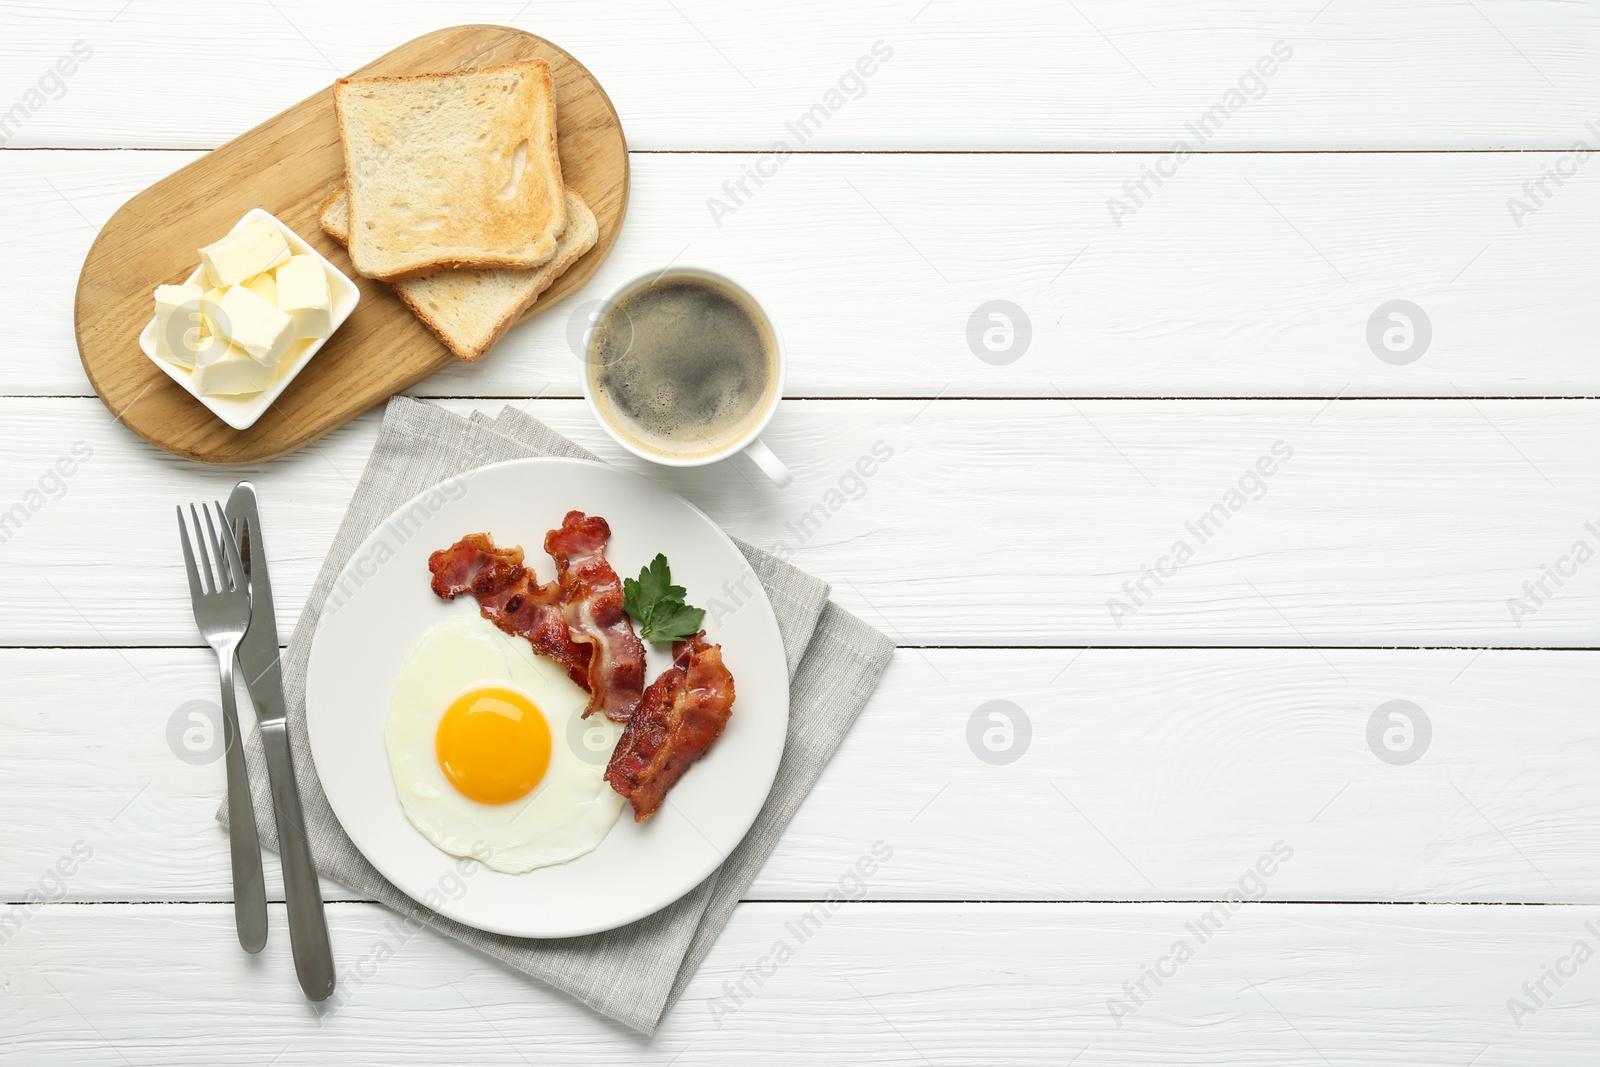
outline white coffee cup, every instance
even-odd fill
[[[640,290],[678,277],[709,281],[734,293],[761,321],[772,338],[773,372],[763,408],[739,436],[714,446],[711,451],[690,455],[674,455],[647,448],[614,425],[613,417],[596,398],[595,369],[598,328],[586,332],[582,382],[585,400],[597,421],[618,444],[636,456],[661,465],[679,467],[695,467],[709,464],[744,452],[779,488],[792,483],[793,475],[760,438],[782,398],[786,373],[785,349],[777,327],[755,295],[725,275],[707,268],[675,266],[641,275],[617,287],[603,300],[590,325],[596,328],[619,303]]]

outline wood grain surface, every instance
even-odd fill
[[[1571,566],[1600,518],[1600,378],[1591,313],[1600,282],[1600,154],[1572,148],[1600,137],[1600,5],[1562,0],[1020,0],[1003,6],[959,0],[547,0],[271,0],[17,0],[0,6],[0,249],[19,277],[0,287],[0,680],[0,1062],[104,1065],[783,1064],[1330,1067],[1592,1067],[1600,1058],[1600,952],[1570,975],[1576,942],[1600,947],[1599,563]],[[361,476],[380,416],[373,410],[293,455],[236,469],[208,468],[145,445],[95,399],[74,349],[73,286],[94,235],[129,198],[372,58],[450,22],[516,24],[582,56],[627,123],[632,181],[627,227],[586,294],[678,257],[725,268],[771,304],[793,351],[787,397],[768,436],[798,479],[781,493],[741,461],[664,474],[619,453],[584,410],[567,334],[584,294],[518,330],[481,366],[452,365],[408,389],[459,412],[521,407],[609,459],[657,479],[757,546],[787,544],[839,603],[896,636],[893,665],[654,1040],[647,1041],[563,995],[327,882],[341,999],[331,1012],[309,1010],[294,983],[280,904],[264,954],[246,958],[233,938],[227,836],[213,821],[224,764],[187,762],[168,734],[182,707],[216,700],[214,664],[192,625],[170,517],[173,503],[224,495],[240,474],[261,486],[287,635]],[[1280,438],[1296,455],[1120,628],[1105,609]],[[1280,839],[1295,850],[1266,888],[1119,1026],[1107,1011]],[[720,226],[707,209],[881,40],[895,53]],[[1173,144],[1281,39],[1294,55],[1118,227],[1106,202],[1171,158]],[[1363,334],[1374,307],[1411,299],[1433,318],[1432,347],[1406,366],[1380,361]],[[1032,318],[1031,348],[1004,366],[978,359],[965,332],[976,307],[1009,299]],[[1376,708],[1410,700],[1432,720],[1429,747],[1406,766],[1380,760],[1365,733]],[[1029,716],[1029,745],[1004,765],[980,759],[967,734],[975,712],[1000,699]],[[773,947],[818,907],[832,918],[773,971]],[[879,840],[895,852],[861,888],[844,875]],[[79,40],[93,56],[53,91],[40,82]],[[878,439],[895,452],[863,486],[844,478]]]
[[[1600,548],[1600,512],[1589,490],[1600,483],[1600,408],[1584,400],[1452,400],[1109,401],[974,400],[785,401],[762,436],[796,474],[785,491],[767,485],[746,457],[690,470],[664,470],[626,453],[606,436],[580,399],[511,402],[616,465],[649,477],[701,507],[726,530],[829,580],[836,601],[907,645],[1158,645],[1595,647],[1600,604],[1600,565],[1574,566],[1574,542]],[[66,494],[30,518],[0,552],[0,645],[198,645],[167,503],[225,496],[233,477],[137,447],[93,399],[0,399],[0,445],[17,472],[0,482],[14,497],[80,440],[95,453],[69,481]],[[299,613],[371,451],[380,417],[374,410],[306,451],[248,471],[275,532],[274,589],[283,634]],[[108,550],[72,570],[40,572],[37,561],[109,516],[117,515],[117,551],[141,565],[117,570]],[[445,400],[452,411],[499,411],[504,401]],[[864,479],[855,465],[875,447],[892,455]],[[109,569],[116,569],[118,597],[102,595]],[[1215,510],[1237,503],[1218,531]],[[1559,585],[1544,576],[1566,557]],[[1194,552],[1180,566],[1176,543]]]
[[[790,397],[1132,397],[1586,396],[1600,394],[1589,294],[1600,292],[1600,169],[1584,169],[1518,228],[1505,201],[1540,170],[1544,156],[1516,153],[1209,154],[1195,157],[1121,228],[1109,219],[1106,199],[1161,159],[1147,154],[812,154],[793,157],[733,215],[714,222],[705,202],[760,159],[751,153],[634,153],[628,226],[582,296],[513,331],[478,365],[455,362],[407,390],[415,396],[581,396],[581,362],[572,348],[574,318],[592,297],[674,259],[717,267],[755,292],[779,323],[790,354],[786,391]],[[9,394],[88,394],[81,363],[56,356],[71,341],[69,312],[78,268],[95,232],[127,197],[201,156],[187,151],[0,151],[0,201],[16,207],[6,235],[17,259],[30,263],[30,287],[0,288],[0,310],[14,355],[3,385]],[[1370,349],[1365,329],[1375,308],[1398,297],[1419,304],[1432,321],[1431,345],[1406,366],[1383,362]],[[1030,345],[1004,366],[978,359],[966,332],[976,308],[995,298],[1015,303],[1032,323]]]
[[[650,1042],[565,996],[431,931],[417,931],[377,904],[339,903],[328,906],[332,945],[347,964],[346,983],[324,1009],[309,1008],[292,983],[271,980],[291,968],[286,936],[273,936],[259,958],[237,951],[228,904],[41,906],[6,951],[15,965],[3,1040],[29,1052],[23,1063],[260,1065],[441,1064],[747,1067],[752,1064],[897,1067],[1151,1067],[1167,1063],[1217,1067],[1593,1067],[1600,972],[1593,959],[1573,969],[1575,943],[1595,944],[1600,907],[1246,904],[1221,924],[1213,917],[1203,944],[1193,932],[1214,907],[1195,903],[848,903],[818,926],[809,902],[742,904]],[[1186,938],[1193,955],[1174,967],[1174,945]],[[1545,991],[1535,1006],[1523,984],[1543,979]],[[1560,987],[1546,977],[1558,959],[1568,972]],[[1506,1007],[1513,996],[1535,1011],[1516,1017]],[[284,908],[270,906],[272,930],[283,930]],[[1107,1002],[1132,1003],[1137,1010],[1113,1016]],[[1159,986],[1144,975],[1158,966],[1168,975]]]
[[[102,227],[81,269],[75,310],[78,347],[89,380],[118,421],[157,447],[189,460],[232,465],[263,461],[295,451],[455,360],[384,284],[357,276],[344,250],[321,232],[315,216],[322,201],[343,179],[343,157],[330,86],[133,197]],[[140,352],[136,337],[151,315],[151,292],[157,285],[181,281],[193,270],[198,248],[224,235],[246,210],[265,207],[360,284],[363,299],[354,313],[260,420],[243,432],[227,427]],[[462,26],[421,36],[355,72],[357,76],[408,74],[487,66],[536,57],[549,61],[556,86],[559,146],[564,180],[590,203],[601,228],[597,244],[543,294],[528,314],[541,314],[592,277],[616,241],[628,200],[628,159],[621,123],[603,89],[576,59],[544,39],[504,26]]]
[[[1600,37],[1600,7],[1575,0],[1121,0],[1017,0],[987,4],[970,0],[742,0],[565,0],[530,4],[522,0],[286,0],[215,8],[168,0],[7,0],[0,12],[8,62],[0,67],[0,100],[12,102],[76,39],[95,49],[70,89],[15,134],[16,146],[212,148],[276,112],[274,92],[298,100],[344,71],[446,21],[512,22],[562,44],[584,59],[615,101],[636,150],[765,151],[786,135],[798,151],[1166,151],[1281,41],[1293,52],[1261,86],[1246,80],[1247,103],[1211,134],[1202,151],[1567,149],[1589,121],[1599,121],[1600,69],[1591,60]],[[802,146],[786,130],[835,87],[850,101]],[[878,40],[894,50],[860,89],[847,75]]]
[[[1273,841],[1285,838],[1297,853],[1271,880],[1268,899],[1290,901],[1600,904],[1592,858],[1600,852],[1600,740],[1589,695],[1600,685],[1600,652],[1543,650],[1077,649],[936,649],[902,651],[745,897],[758,900],[822,900],[865,847],[882,838],[896,853],[858,894],[865,900],[1209,900]],[[229,901],[233,891],[227,837],[213,829],[222,763],[181,760],[166,731],[181,708],[216,708],[214,655],[203,649],[3,649],[0,657],[9,700],[0,707],[0,779],[18,800],[0,825],[0,899],[22,899],[64,846],[82,839],[96,855],[62,892],[66,901]],[[1373,710],[1395,699],[1410,700],[1429,716],[1433,739],[1419,761],[1399,767],[1375,759],[1364,737]],[[1009,763],[985,763],[968,741],[972,712],[998,699],[1030,730]],[[268,894],[282,900],[275,854],[266,858]],[[364,899],[349,888],[325,881],[327,900]],[[206,829],[174,836],[173,825]],[[51,728],[70,718],[75,733]]]

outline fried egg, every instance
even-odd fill
[[[525,639],[505,634],[479,614],[451,616],[424,633],[411,648],[391,695],[385,732],[387,752],[397,792],[408,820],[431,844],[452,855],[475,858],[495,870],[515,874],[569,861],[594,850],[615,823],[625,801],[603,780],[604,769],[623,727],[600,716],[581,718],[590,696],[560,668],[536,655]]]

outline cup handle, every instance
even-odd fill
[[[755,439],[745,447],[744,452],[751,457],[760,469],[780,488],[788,486],[793,480],[793,474],[760,439]]]

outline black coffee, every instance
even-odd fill
[[[717,282],[690,275],[668,275],[625,296],[598,322],[590,344],[587,371],[597,403],[613,426],[642,448],[676,457],[690,457],[718,451],[744,435],[764,415],[777,375],[776,342],[761,313],[735,292]]]

